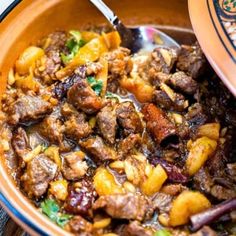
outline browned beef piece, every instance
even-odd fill
[[[84,66],[81,66],[76,69],[76,73],[73,73],[71,76],[67,77],[61,81],[59,81],[53,84],[52,87],[52,92],[55,98],[60,99],[60,100],[66,96],[69,89],[70,88],[79,80],[87,78],[86,77],[86,71],[87,67],[83,65]]]
[[[113,106],[112,104],[109,104],[101,110],[97,115],[97,123],[101,134],[108,143],[113,144],[115,143],[115,139],[117,126],[116,115],[116,111],[115,106],[117,105]]]
[[[128,194],[124,194],[108,195],[99,197],[99,199],[94,203],[93,208],[95,210],[103,208],[107,214],[114,218],[123,219],[130,219],[142,221],[145,217],[146,214],[148,210],[148,202],[146,198],[144,196],[136,194],[130,193],[126,193]]]
[[[149,72],[149,76],[151,79],[155,79],[155,76],[156,78],[158,72],[162,72],[168,74],[169,74],[171,70],[177,59],[177,51],[176,49],[166,48],[155,48],[151,55],[151,59]]]
[[[65,123],[65,134],[69,137],[74,138],[77,140],[81,139],[86,137],[92,133],[92,130],[88,123],[85,119],[86,118],[85,114],[81,113],[77,113],[77,115],[72,115]]]
[[[62,107],[61,112],[64,117],[65,117],[66,121],[64,124],[65,126],[65,135],[78,141],[80,140],[78,139],[84,138],[91,134],[92,132],[92,128],[91,128],[86,120],[86,117],[84,113],[80,112],[79,112],[71,105],[67,103],[65,103]]]
[[[170,84],[176,88],[187,94],[193,94],[197,91],[198,85],[196,81],[194,80],[189,76],[184,73],[185,72],[180,71],[173,74],[170,78]]]
[[[42,135],[51,142],[59,145],[61,149],[64,149],[64,145],[63,140],[64,139],[63,135],[64,129],[62,121],[60,119],[60,114],[57,112],[53,112],[53,113],[46,117],[39,125],[39,129],[38,129],[41,135]]]
[[[81,186],[76,187],[74,186],[70,186],[69,189],[69,193],[67,197],[65,202],[64,209],[69,213],[78,214],[86,216],[90,215],[90,217],[92,212],[91,209],[92,205],[97,195],[96,192],[93,187],[92,180],[84,178],[81,182],[76,182]]]
[[[236,197],[236,193],[235,189],[232,188],[232,189],[227,188],[220,185],[214,185],[211,189],[211,195],[220,200],[226,200]]]
[[[97,160],[103,161],[110,160],[114,160],[118,159],[117,153],[112,148],[108,146],[104,143],[102,138],[98,136],[94,137],[91,137],[86,140],[83,140],[79,142],[80,146],[88,153]]]
[[[144,227],[144,225],[143,227],[139,221],[132,221],[126,226],[125,226],[121,233],[118,235],[125,236],[152,236],[153,234],[153,232],[149,229]]]
[[[117,49],[112,51],[112,52],[107,53],[105,56],[108,61],[108,69],[112,77],[122,76],[126,75],[130,73],[132,69],[132,62],[129,56],[130,54],[130,50],[126,48],[121,47]]]
[[[211,189],[214,184],[212,177],[209,173],[207,169],[203,167],[194,175],[194,183],[195,187],[201,191],[205,192],[206,193],[210,193]]]
[[[186,187],[181,184],[169,184],[165,185],[165,186],[161,188],[161,192],[162,192],[169,195],[174,196],[175,196],[182,192],[183,190],[187,190],[187,187]]]
[[[20,127],[19,127],[14,135],[13,134],[12,141],[12,145],[17,155],[23,159],[23,158],[30,150],[29,142],[28,137],[24,129]]]
[[[172,197],[171,195],[159,192],[160,193],[158,193],[153,197],[152,202],[152,206],[154,209],[158,209],[160,213],[165,213],[169,212],[169,211],[171,207],[171,203],[173,199],[173,195]]]
[[[172,101],[168,95],[164,91],[160,90],[155,90],[153,94],[153,102],[162,108],[164,108],[168,110],[177,111],[183,111],[186,109],[185,100],[184,96],[180,94],[176,93],[176,100],[174,101]]]
[[[35,70],[35,74],[43,79],[45,83],[52,83],[53,81],[52,79],[56,78],[55,73],[61,68],[62,64],[61,58],[60,56],[60,52],[65,50],[66,49],[65,44],[66,44],[67,36],[65,32],[60,31],[56,31],[48,36],[47,39],[46,39],[41,42],[45,45],[39,45],[44,48],[46,44],[45,53],[45,60],[42,66],[41,63]],[[42,70],[41,71],[40,67],[44,67],[46,69]]]
[[[186,113],[185,117],[188,123],[191,128],[191,132],[192,131],[196,130],[199,126],[203,125],[207,120],[207,116],[204,114],[202,106],[200,103],[196,103],[189,107],[187,114]]]
[[[204,226],[204,227],[197,231],[196,233],[190,234],[190,236],[217,236],[216,232],[214,231],[209,227],[208,226]]]
[[[60,51],[58,50],[51,50],[47,52],[45,59],[45,65],[44,63],[45,68],[43,71],[37,70],[36,71],[36,75],[39,75],[42,79],[43,77],[43,81],[50,84],[54,80],[51,80],[56,78],[56,72],[62,67],[62,63],[60,55]]]
[[[20,122],[20,123],[24,123],[37,120],[38,119],[44,117],[44,116],[52,111],[52,105],[48,102],[43,100],[41,97],[37,96],[27,95],[23,95],[16,100],[8,110],[7,112],[9,116],[8,121],[10,124],[15,125]]]
[[[217,165],[215,168],[215,175],[209,173],[209,172],[207,168],[202,168],[195,174],[194,179],[195,188],[199,189],[199,190],[211,195],[217,199],[220,200],[225,200],[230,199],[234,197],[236,197],[236,191],[234,187],[232,182],[226,177],[224,171],[225,169],[224,167],[221,171],[223,172],[222,175],[217,176],[217,172],[220,173],[217,170]],[[222,184],[220,181],[222,178]],[[219,184],[216,182],[220,182]]]
[[[155,86],[159,87],[161,84],[162,83],[168,83],[170,79],[171,76],[172,75],[161,72],[156,72],[151,78],[151,83]]]
[[[81,109],[83,111],[87,114],[92,114],[98,112],[102,107],[102,101],[100,97],[96,95],[96,94],[93,90],[89,85],[85,79],[82,79],[77,82],[68,90],[67,94],[68,98],[68,102],[75,106],[77,109]]]
[[[118,146],[118,148],[119,156],[124,157],[134,149],[138,147],[140,144],[141,146],[142,139],[140,135],[141,134],[130,134],[130,135],[125,138],[126,139],[121,140]]]
[[[27,165],[27,167],[26,171],[22,177],[21,178],[21,179],[24,189],[30,197],[34,196],[36,197],[40,197],[46,192],[50,182],[51,181],[55,178],[57,171],[57,166],[53,161],[43,154],[40,154],[32,159]]]
[[[202,75],[205,69],[206,65],[206,60],[204,55],[198,43],[196,42],[195,44],[191,46],[187,45],[182,45],[181,48],[178,58],[177,64],[177,68],[180,70],[185,72],[193,78],[197,78],[201,75]]]
[[[62,170],[63,174],[67,180],[77,180],[85,175],[88,168],[86,161],[84,160],[85,156],[82,152],[69,152],[71,153],[64,154],[63,157],[63,168]]]
[[[56,31],[54,32],[50,34],[49,34],[47,38],[44,39],[47,40],[45,51],[47,53],[52,50],[58,49],[62,49],[66,46],[65,45],[67,38],[66,32],[60,31]]]
[[[140,133],[143,131],[143,127],[139,115],[138,115],[132,102],[123,102],[118,105],[116,112],[118,120],[119,125],[123,128],[124,128],[124,134],[127,135],[133,133]]]
[[[70,220],[69,225],[71,232],[76,233],[76,235],[88,236],[92,236],[92,232],[93,228],[91,223],[90,222],[86,220],[82,217],[78,215],[76,215]]]
[[[227,164],[226,172],[235,183],[236,181],[236,163],[230,163],[232,164]]]

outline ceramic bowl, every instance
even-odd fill
[[[17,57],[28,45],[33,43],[40,38],[57,29],[62,29],[66,30],[73,29],[79,29],[88,25],[97,25],[106,22],[104,18],[88,1],[82,0],[26,0],[22,1],[16,0],[5,13],[10,12],[0,23],[0,43],[1,47],[0,60],[0,95],[4,92],[9,69],[12,67]],[[134,5],[130,0],[115,1],[113,0],[107,0],[106,2],[111,8],[115,10],[120,17],[125,23],[130,25],[145,24],[154,24],[175,38],[181,43],[191,43],[195,40],[188,15],[188,11],[187,0],[171,0],[167,1],[155,0],[136,0]],[[0,151],[0,201],[12,218],[23,228],[32,235],[61,235],[65,236],[70,234],[58,227],[40,213],[20,191],[16,187],[11,177],[11,172],[7,165],[2,149]]]
[[[189,0],[189,12],[191,19],[192,25],[198,40],[208,60],[218,75],[233,94],[236,97],[236,0],[200,0],[196,1],[192,0]]]

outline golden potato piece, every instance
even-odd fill
[[[200,137],[205,136],[211,139],[218,140],[219,138],[220,128],[220,124],[218,123],[207,123],[209,124],[205,124],[199,127],[197,132],[197,136]]]
[[[62,179],[63,180],[58,180],[50,183],[50,187],[49,191],[59,200],[60,200],[64,201],[68,195],[68,182],[66,180]]]
[[[203,166],[205,162],[208,158],[215,150],[217,145],[217,142],[214,140],[210,139],[207,137],[201,137],[194,142],[192,143],[189,154],[188,155],[186,163],[186,168],[189,175],[193,175]]]
[[[98,169],[94,177],[94,185],[95,189],[99,196],[104,195],[118,194],[123,193],[125,192],[123,188],[117,183],[114,176],[105,168],[102,167]]]
[[[20,75],[24,75],[28,73],[30,68],[34,64],[36,60],[40,59],[44,54],[44,50],[38,47],[33,46],[29,46],[31,47],[26,48],[20,56],[18,60],[17,60],[15,64],[16,72],[20,74]]]
[[[188,190],[184,191],[173,201],[171,210],[170,211],[170,217],[169,224],[172,226],[177,226],[186,224],[189,220],[190,216],[205,210],[206,209],[207,209],[212,205],[209,201],[204,195],[199,192],[196,192]]]
[[[167,175],[165,171],[161,166],[162,165],[157,165],[151,172],[147,179],[145,180],[141,186],[141,189],[143,193],[147,195],[151,195],[159,191],[161,188],[163,184],[166,180],[168,176]]]

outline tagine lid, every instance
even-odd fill
[[[236,96],[236,0],[188,0],[188,4],[190,17],[193,29],[200,44],[208,60],[218,75],[233,94]]]

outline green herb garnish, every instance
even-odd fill
[[[43,213],[48,216],[51,220],[52,221],[59,225],[60,227],[64,227],[67,222],[72,218],[72,215],[66,214],[60,212],[60,208],[58,204],[57,204],[55,200],[51,199],[46,199],[46,200],[42,202],[40,206],[42,210]]]
[[[161,229],[163,230],[159,230],[155,232],[154,236],[172,236],[172,234],[168,231],[165,229]]]
[[[95,77],[91,76],[88,76],[87,78],[87,82],[89,83],[91,87],[98,96],[99,96],[102,90],[103,86],[103,81],[101,80],[96,80]]]
[[[66,64],[70,62],[75,56],[81,47],[84,46],[85,42],[81,37],[81,33],[78,31],[73,30],[69,31],[69,33],[71,36],[71,38],[66,42],[66,46],[68,49],[70,53],[66,55],[67,54],[61,53],[61,58],[64,64]]]

